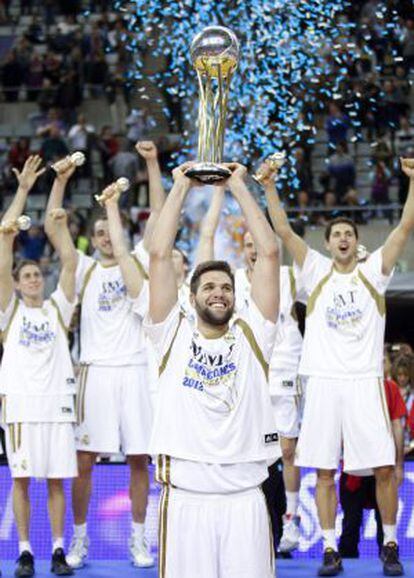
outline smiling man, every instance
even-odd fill
[[[397,487],[394,473],[395,451],[389,417],[386,407],[383,382],[383,350],[385,323],[385,291],[390,281],[395,264],[407,244],[414,227],[414,159],[402,159],[402,169],[410,179],[410,189],[400,222],[381,247],[375,251],[362,263],[357,261],[358,230],[353,222],[345,218],[339,218],[328,224],[325,234],[326,249],[330,254],[330,259],[311,249],[292,229],[278,198],[271,170],[268,165],[265,187],[270,215],[275,229],[293,258],[300,283],[307,297],[306,327],[299,373],[307,378],[305,409],[297,448],[296,465],[317,468],[317,489],[316,498],[324,545],[324,559],[318,573],[322,576],[335,576],[342,570],[342,564],[337,548],[335,533],[335,520],[337,505],[334,476],[343,451],[344,471],[374,469],[378,502],[384,530],[384,543],[382,553],[384,575],[399,576],[404,572],[399,559],[396,533]]]
[[[268,364],[275,339],[279,297],[279,266],[276,240],[265,218],[244,184],[245,167],[230,163],[232,174],[226,184],[240,205],[257,247],[257,258],[252,277],[251,301],[246,309],[233,319],[235,300],[233,275],[228,264],[222,261],[205,261],[194,270],[190,285],[190,299],[196,313],[196,326],[180,310],[172,253],[182,207],[192,183],[184,174],[188,164],[177,168],[173,173],[174,185],[165,203],[155,229],[150,248],[150,317],[146,329],[156,350],[160,368],[159,397],[150,447],[150,452],[157,455],[157,478],[164,486],[160,507],[159,578],[194,578],[194,567],[199,578],[274,578],[273,557],[265,499],[259,487],[268,476],[267,461],[276,458],[277,435],[273,429],[273,419],[268,386]]]

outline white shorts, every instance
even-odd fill
[[[294,439],[298,438],[302,416],[303,408],[303,397],[299,395],[276,395],[271,397],[272,406],[274,415],[276,429],[280,436],[285,438]]]
[[[159,544],[159,578],[247,578],[275,578],[274,557],[268,513],[263,493],[259,488],[228,494],[207,494],[195,493],[165,486],[160,503]]]
[[[70,478],[78,476],[74,432],[74,424],[70,423],[20,423],[5,425],[7,457],[12,477],[17,478],[23,477],[48,478]]]
[[[337,468],[343,452],[344,470],[351,471],[395,464],[395,448],[385,394],[383,380],[378,378],[352,380],[330,379],[312,377],[307,380],[306,401],[296,453],[295,465],[333,470]]]
[[[78,376],[79,388],[77,402],[78,425],[76,429],[76,446],[78,450],[98,453],[109,454],[122,452],[126,455],[138,455],[147,453],[152,424],[152,410],[149,391],[146,366],[121,366],[117,367],[89,366],[83,365]]]

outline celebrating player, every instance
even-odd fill
[[[155,228],[150,251],[150,320],[146,328],[157,352],[160,365],[159,398],[150,449],[157,456],[157,477],[164,485],[160,511],[159,578],[193,578],[195,566],[200,578],[218,578],[225,568],[233,575],[249,578],[273,578],[274,572],[265,500],[259,488],[267,475],[267,458],[274,458],[276,439],[267,381],[268,363],[275,339],[279,286],[277,243],[269,225],[244,184],[245,167],[231,163],[232,174],[227,184],[240,205],[256,243],[258,255],[252,281],[251,301],[248,308],[234,322],[230,322],[234,309],[234,280],[229,264],[221,261],[206,261],[197,267],[191,278],[191,300],[196,312],[196,327],[180,311],[172,253],[182,207],[192,182],[185,175],[186,164],[173,171],[174,183]]]
[[[73,573],[66,561],[63,547],[65,503],[62,478],[76,477],[77,472],[73,422],[75,421],[75,380],[67,340],[67,332],[76,303],[75,292],[76,261],[71,250],[71,241],[64,210],[47,215],[46,231],[51,241],[59,235],[61,248],[60,255],[62,267],[58,287],[49,300],[44,300],[44,279],[38,264],[33,261],[23,261],[18,264],[12,276],[13,254],[13,243],[18,228],[6,227],[10,232],[0,232],[0,329],[3,333],[4,351],[0,375],[1,391],[3,397],[3,419],[6,425],[6,441],[9,464],[13,480],[13,509],[19,537],[19,553],[15,576],[32,576],[34,572],[34,559],[29,537],[30,513],[29,484],[32,477],[48,479],[48,505],[53,539],[51,571],[58,575],[69,575]],[[4,218],[5,223],[14,224],[22,213],[28,193],[44,169],[40,169],[41,159],[32,155],[26,162],[21,173],[15,170],[19,183],[16,195]]]
[[[86,519],[91,492],[91,476],[93,467],[99,454],[118,453],[121,449],[126,456],[130,469],[130,496],[132,504],[132,527],[129,545],[131,559],[134,565],[146,567],[153,565],[153,559],[148,551],[145,536],[145,519],[149,487],[147,453],[152,416],[147,379],[147,358],[141,320],[146,311],[148,300],[148,292],[144,285],[145,274],[138,260],[125,252],[123,244],[112,245],[123,233],[117,204],[110,201],[117,188],[113,185],[103,191],[107,212],[93,222],[92,244],[100,257],[96,260],[72,249],[77,261],[76,283],[81,309],[80,328],[81,350],[77,412],[78,422],[76,433],[79,476],[74,481],[72,494],[74,517],[74,534],[68,558],[69,564],[76,569],[83,566],[88,550],[89,542]],[[49,210],[61,206],[67,181],[73,171],[65,158],[54,167],[57,173],[49,203]],[[60,253],[60,239],[55,239],[53,244]]]
[[[309,248],[303,240],[293,232],[277,195],[275,186],[266,188],[266,194],[270,215],[276,231],[293,257],[298,274],[307,296],[306,330],[299,373],[308,377],[306,388],[306,402],[297,450],[297,465],[317,468],[317,504],[324,545],[324,559],[318,575],[329,576],[338,574],[343,569],[335,538],[335,518],[337,506],[334,477],[342,451],[345,471],[374,468],[377,498],[384,529],[384,543],[382,554],[384,575],[401,575],[403,570],[399,557],[396,534],[397,488],[394,472],[395,448],[385,402],[383,379],[383,349],[385,322],[385,292],[391,278],[393,267],[407,244],[414,225],[414,159],[401,159],[402,169],[410,180],[410,188],[400,223],[389,236],[382,247],[374,252],[362,263],[357,263],[358,230],[353,222],[342,217],[328,223],[325,233],[326,247],[331,255],[330,259]]]

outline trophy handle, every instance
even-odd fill
[[[207,163],[198,163],[194,165],[190,168],[185,171],[185,176],[192,179],[196,180],[203,184],[216,184],[225,180],[231,176],[231,170],[218,164],[205,162]]]

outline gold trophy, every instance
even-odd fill
[[[205,184],[213,184],[227,178],[231,175],[231,171],[221,166],[223,153],[225,126],[229,91],[231,79],[237,67],[239,59],[239,43],[237,37],[230,29],[220,26],[212,26],[204,29],[193,39],[190,50],[192,63],[197,73],[199,88],[199,105],[198,122],[199,128],[198,151],[198,162],[192,167],[186,171],[186,176],[197,180]]]
[[[286,156],[285,152],[276,152],[269,156],[266,161],[271,171],[274,172],[278,170],[283,166],[286,161]],[[264,174],[259,171],[252,177],[261,184],[265,176]]]
[[[104,193],[100,195],[94,195],[95,200],[102,206],[105,206],[105,202],[115,194],[124,192],[129,189],[130,185],[130,180],[124,177],[120,177],[113,183],[114,187],[113,193],[106,194]]]

